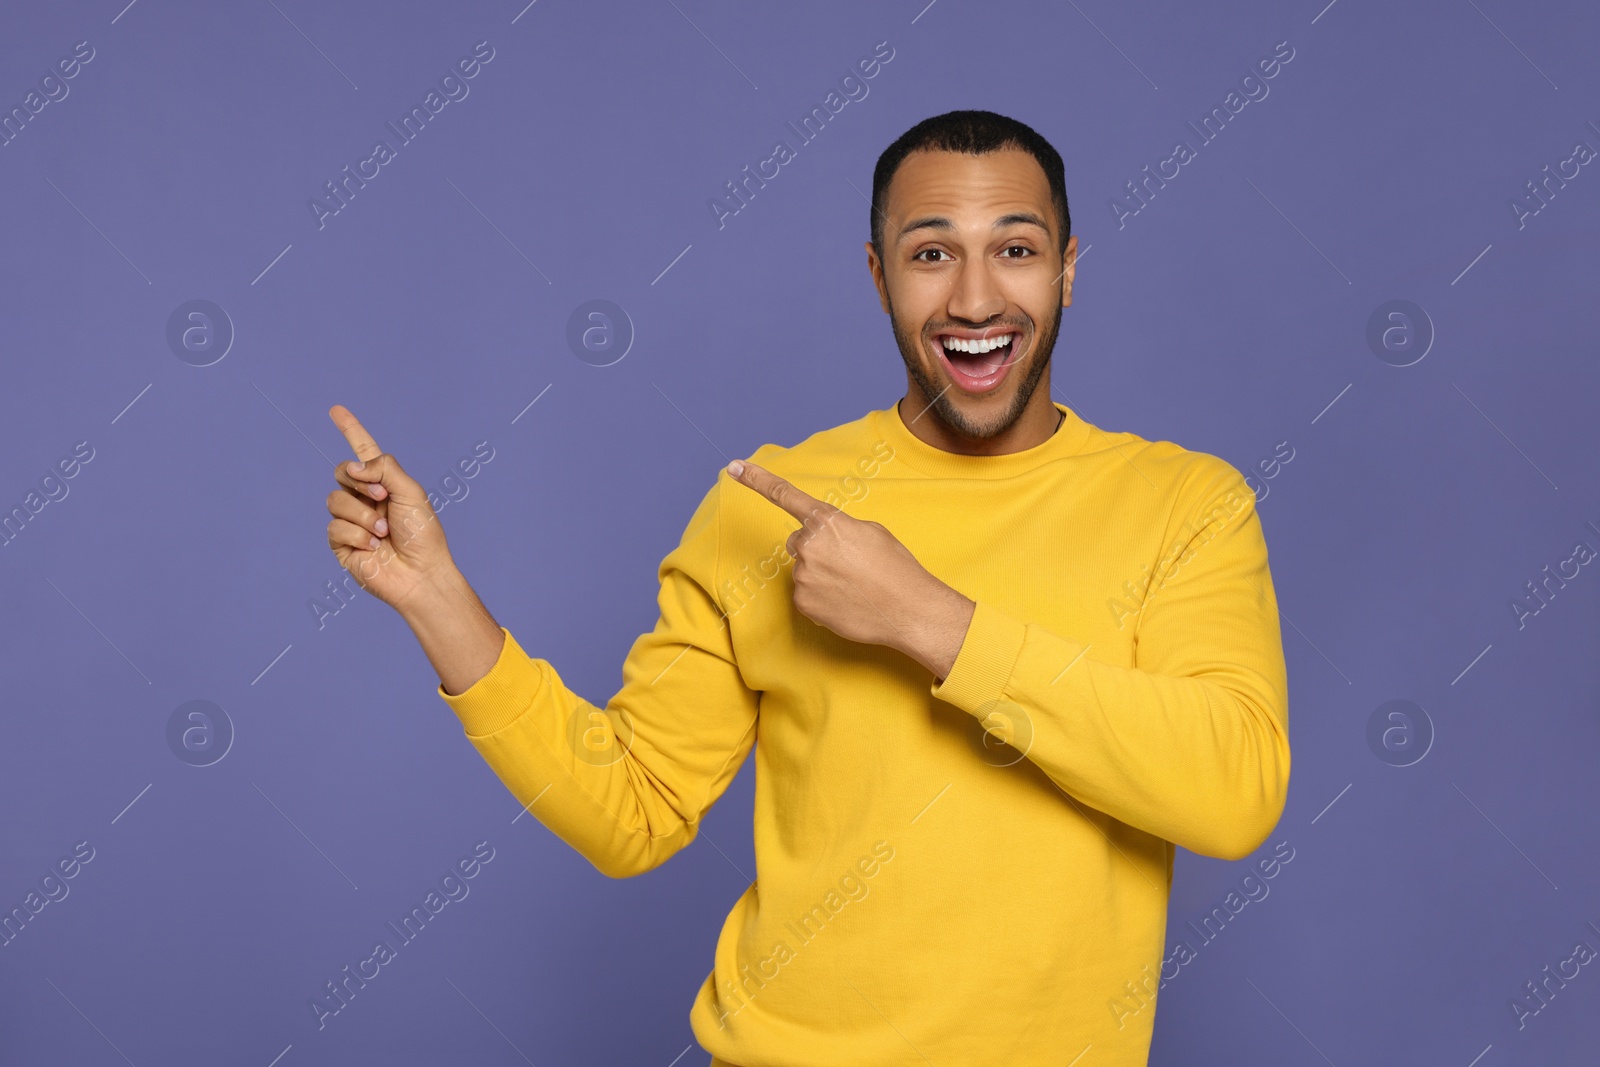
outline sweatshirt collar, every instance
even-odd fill
[[[1081,451],[1093,428],[1068,407],[1052,399],[1053,406],[1065,415],[1059,427],[1046,441],[1021,451],[997,455],[970,455],[945,451],[923,441],[909,429],[900,415],[897,402],[887,408],[870,412],[869,419],[874,436],[885,440],[894,450],[897,460],[930,477],[965,478],[999,478],[1021,474],[1054,460],[1074,455]]]

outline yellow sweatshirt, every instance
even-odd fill
[[[1260,846],[1282,813],[1290,768],[1286,679],[1275,597],[1254,496],[1236,470],[1218,457],[1095,427],[1059,403],[1065,420],[1049,440],[1018,453],[981,457],[944,452],[914,437],[893,405],[790,446],[763,445],[750,458],[814,496],[886,526],[930,572],[977,603],[954,667],[941,683],[904,654],[843,639],[795,611],[786,539],[798,522],[722,472],[659,567],[659,621],[627,653],[621,690],[602,706],[569,691],[549,661],[529,656],[508,632],[492,671],[458,696],[439,691],[484,759],[529,812],[611,878],[650,871],[694,840],[700,821],[755,747],[755,880],[732,906],[689,1016],[697,1040],[720,1061],[747,1067],[861,1067],[1068,1064],[1146,1064],[1175,845],[1209,856],[1240,860]]]

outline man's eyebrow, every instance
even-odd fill
[[[918,229],[953,230],[955,225],[947,217],[934,215],[914,219],[901,229],[896,243],[904,241],[909,234]],[[1032,212],[1012,212],[998,218],[993,224],[992,229],[999,229],[1010,225],[1023,224],[1035,226],[1049,234],[1049,226],[1040,216]]]
[[[1015,212],[1003,216],[995,222],[993,228],[997,229],[1014,224],[1025,224],[1034,225],[1048,234],[1050,226],[1039,216],[1031,212]]]

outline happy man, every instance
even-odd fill
[[[728,914],[689,1020],[714,1067],[1067,1064],[1091,1048],[1096,1067],[1146,1064],[1175,846],[1234,861],[1260,847],[1282,814],[1290,769],[1285,666],[1267,554],[1254,497],[1235,468],[1211,455],[1096,427],[1050,396],[1050,358],[1072,289],[1076,256],[1059,153],[1030,127],[988,111],[956,111],[920,122],[882,153],[874,172],[868,266],[907,370],[907,393],[895,404],[786,447],[766,444],[720,473],[659,570],[659,622],[628,651],[621,690],[602,706],[585,701],[495,622],[454,564],[425,493],[340,405],[329,411],[361,461],[337,468],[328,539],[340,562],[411,625],[471,743],[529,812],[611,878],[654,869],[694,840],[700,821],[755,747],[755,878]]]

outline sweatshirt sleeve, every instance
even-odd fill
[[[948,676],[930,687],[933,695],[966,711],[1037,764],[1066,792],[1098,810],[1202,855],[1234,860],[1248,856],[1272,832],[1285,803],[1290,765],[1286,676],[1276,602],[1255,497],[1234,468],[1211,457],[1223,470],[1203,480],[1202,505],[1176,511],[1189,519],[1162,559],[1137,619],[1134,668],[1099,662],[1091,646],[977,600],[967,634]]]
[[[519,802],[534,816],[610,878],[632,877],[658,866],[694,839],[701,817],[722,794],[753,745],[759,694],[746,687],[735,661],[727,618],[716,597],[722,475],[696,508],[679,543],[659,564],[659,617],[652,631],[636,638],[622,666],[622,688],[602,708],[569,690],[548,660],[530,657],[506,629],[499,658],[488,673],[459,695],[436,691],[460,718],[467,738]]]

